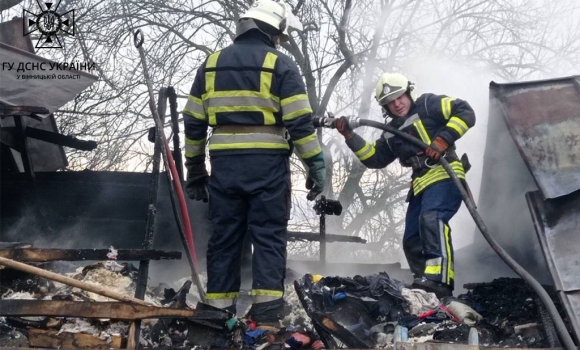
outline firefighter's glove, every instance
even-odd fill
[[[349,140],[350,139],[354,136],[354,132],[352,128],[349,124],[348,119],[347,117],[340,117],[334,121],[334,125],[336,129],[337,130],[344,136],[345,140]]]
[[[428,157],[434,160],[439,160],[440,156],[446,151],[449,146],[449,145],[444,139],[439,136],[437,136],[433,141],[430,146],[426,148],[425,152]]]
[[[321,151],[319,154],[313,157],[305,159],[304,160],[308,168],[308,177],[306,187],[310,190],[307,196],[307,200],[313,200],[324,190],[326,178],[326,172],[323,154]]]
[[[187,158],[185,164],[188,171],[187,177],[186,190],[187,195],[193,200],[207,202],[208,200],[208,195],[206,186],[209,178],[206,168],[205,163],[205,157],[199,157],[192,158]]]
[[[194,200],[199,201],[208,202],[208,195],[206,186],[207,182],[207,178],[203,180],[193,181],[188,181],[186,185],[186,191],[189,197]]]

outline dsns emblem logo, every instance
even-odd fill
[[[58,36],[65,34],[74,36],[74,10],[70,10],[63,13],[58,11],[61,0],[55,3],[51,1],[46,1],[42,3],[38,0],[36,0],[41,12],[35,14],[26,10],[23,11],[23,17],[25,21],[23,31],[25,36],[37,31],[41,34],[35,48],[62,48],[62,44]],[[28,24],[28,31],[25,25]]]

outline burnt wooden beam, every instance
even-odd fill
[[[149,306],[123,302],[92,302],[74,301],[40,300],[7,299],[9,300],[0,300],[0,316],[5,317],[43,316],[52,317],[108,318],[107,319],[129,320],[159,318],[186,318],[192,321],[201,320],[221,320],[225,321],[227,317],[227,313],[210,310],[183,309]]]
[[[154,226],[157,212],[158,194],[160,175],[160,160],[164,149],[163,144],[163,131],[160,127],[160,132],[155,132],[155,143],[153,157],[153,166],[150,180],[149,193],[149,201],[144,239],[142,247],[145,249],[151,249],[153,244],[154,236]],[[135,298],[144,299],[147,286],[149,269],[149,260],[141,260],[139,264],[139,269],[136,283]],[[166,106],[166,88],[161,88],[159,92],[159,96],[156,115],[153,107],[154,99],[150,98],[151,106],[151,111],[155,119],[163,125]],[[129,325],[127,350],[138,349],[139,345],[141,320],[136,320]],[[173,194],[170,190],[170,197],[172,202],[176,220],[180,230],[179,220],[179,216],[175,207]],[[163,154],[164,163],[168,160],[167,154]],[[188,246],[184,245],[186,253],[188,252]],[[171,182],[168,188],[171,189]],[[199,294],[202,295],[201,289]],[[167,179],[170,183],[168,175]],[[170,151],[165,149],[166,152]]]
[[[54,261],[60,261],[111,260],[106,256],[111,251],[108,249],[56,249],[34,248],[17,248],[15,249],[0,249],[0,257],[21,261],[41,262]],[[182,253],[177,251],[145,250],[139,249],[125,250],[121,249],[117,251],[117,257],[113,260],[126,261],[157,260],[164,259],[177,260],[181,259]]]
[[[13,116],[17,138],[16,139],[20,144],[20,151],[19,151],[24,170],[24,174],[25,172],[30,180],[34,181],[35,177],[32,166],[31,160],[29,154],[25,136],[24,131],[25,127],[22,121],[22,116],[17,115]]]
[[[320,233],[302,232],[292,231],[288,231],[288,240],[299,240],[316,241],[320,241]],[[346,242],[363,243],[367,243],[366,240],[359,237],[353,236],[341,235],[329,234],[325,234],[326,242]]]
[[[179,114],[177,102],[177,96],[175,90],[173,86],[169,86],[167,90],[168,101],[169,99],[171,121],[173,136],[173,157],[175,160],[176,168],[182,182],[184,181],[184,177],[182,156],[180,144],[179,118]]]
[[[22,152],[22,143],[18,140],[19,136],[19,131],[14,127],[0,127],[0,142],[9,147],[19,152]]]
[[[71,136],[31,127],[26,127],[25,132],[26,137],[32,138],[40,140],[58,145],[86,151],[94,150],[97,146],[97,142],[93,141],[87,141],[78,139],[75,137]]]
[[[68,349],[119,349],[123,348],[126,342],[121,336],[113,335],[108,339],[101,339],[98,337],[90,334],[78,333],[73,333],[63,332],[59,334],[57,330],[41,330],[32,328],[28,330],[28,338],[30,346],[43,348]]]
[[[27,106],[16,106],[0,105],[0,116],[24,116],[31,117],[38,120],[43,120],[37,114],[48,114],[51,112],[47,108],[43,107]]]

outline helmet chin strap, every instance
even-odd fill
[[[392,116],[390,115],[387,107],[381,106],[382,114],[382,116],[386,119],[387,119]]]
[[[277,40],[279,36],[280,35],[271,35],[266,33],[264,33],[270,37],[270,40],[276,49],[278,49],[280,45]]]
[[[275,48],[278,49],[281,45],[282,40],[281,36],[283,35],[284,31],[286,28],[286,20],[285,18],[281,21],[279,30],[277,34],[275,35],[271,35],[271,39],[274,44]]]

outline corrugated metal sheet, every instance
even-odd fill
[[[544,198],[554,198],[568,194],[580,189],[580,75],[566,78],[549,80],[507,84],[499,84],[492,82],[490,86],[490,101],[496,99],[502,107],[501,113],[523,159],[530,171]]]
[[[539,192],[529,192],[526,196],[532,214],[540,242],[557,290],[568,313],[570,322],[578,339],[580,335],[580,256],[580,210],[580,191],[555,199],[543,200]]]
[[[513,240],[526,254],[535,255],[531,248],[538,242],[545,261],[552,280],[559,293],[577,340],[580,339],[580,245],[580,75],[556,79],[507,84],[490,83],[490,125],[497,125],[490,133],[503,133],[503,138],[497,139],[497,135],[489,135],[486,147],[486,162],[490,167],[482,182],[493,178],[495,182],[488,184],[487,190],[491,193],[482,192],[483,208],[495,208],[488,221],[501,223],[505,232],[521,232]],[[519,201],[525,196],[531,217],[513,226],[513,221],[526,216],[521,205],[513,205],[513,199]],[[507,129],[522,159],[517,159],[512,145],[504,139],[508,137]],[[533,222],[538,241],[532,236],[529,221]],[[501,115],[506,125],[491,124]],[[531,188],[531,177],[538,188]],[[494,188],[503,190],[500,195]],[[500,203],[512,203],[508,207]],[[521,160],[529,171],[525,171]]]

